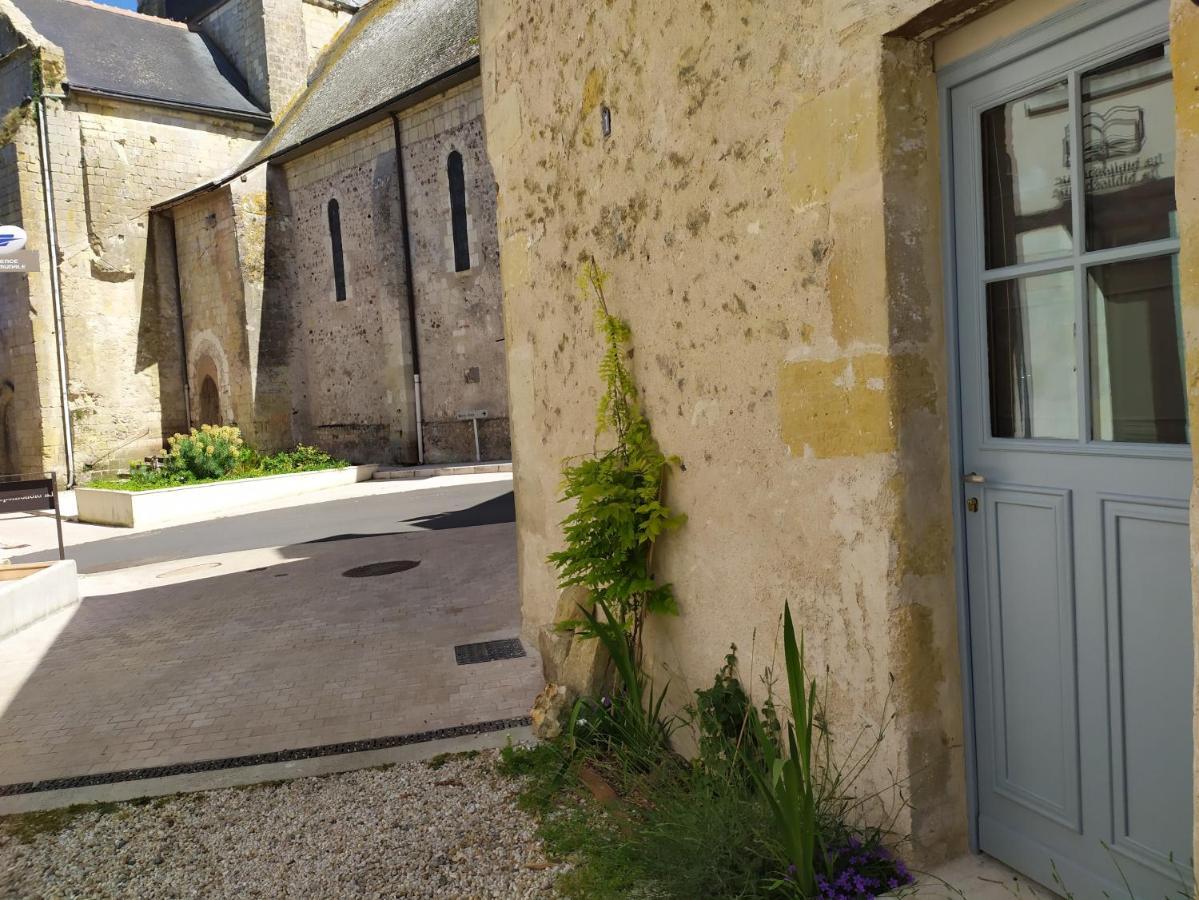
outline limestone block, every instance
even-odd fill
[[[590,590],[582,586],[575,585],[564,589],[560,594],[555,614],[555,622],[579,619],[581,615],[581,608],[589,610],[594,606]]]
[[[558,681],[571,648],[572,642],[572,633],[560,631],[553,625],[542,627],[538,635],[538,647],[542,662],[543,675],[548,682],[554,682]]]
[[[601,696],[608,684],[608,669],[609,657],[600,640],[574,638],[560,674],[561,682],[576,695],[594,698]]]
[[[530,713],[533,735],[540,740],[552,740],[561,735],[563,723],[573,703],[573,699],[567,687],[559,684],[548,683],[535,700]]]

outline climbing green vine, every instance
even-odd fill
[[[615,446],[565,465],[561,500],[577,504],[562,523],[567,547],[548,558],[558,571],[560,587],[586,586],[598,608],[607,610],[625,630],[633,658],[640,664],[642,635],[646,614],[678,614],[678,608],[672,585],[656,582],[652,571],[653,549],[658,537],[683,525],[686,516],[673,514],[662,499],[666,475],[680,460],[662,453],[638,401],[636,384],[626,361],[631,334],[628,324],[608,311],[604,290],[607,277],[591,259],[584,265],[579,281],[581,290],[594,297],[597,329],[605,345],[598,371],[605,387],[597,409],[596,440],[610,434]],[[562,624],[595,638],[587,617]]]

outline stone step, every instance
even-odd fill
[[[512,473],[512,463],[508,461],[489,461],[478,463],[428,464],[421,466],[381,467],[376,470],[372,480],[388,480],[426,478],[438,476],[498,473]]]

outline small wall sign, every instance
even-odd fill
[[[28,237],[26,232],[20,226],[0,225],[0,273],[15,273],[22,274],[40,271],[40,267],[37,252],[25,249]]]

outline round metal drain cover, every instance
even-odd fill
[[[409,570],[419,565],[419,561],[405,560],[397,560],[372,563],[352,568],[343,572],[343,576],[353,578],[374,577],[393,574]]]

